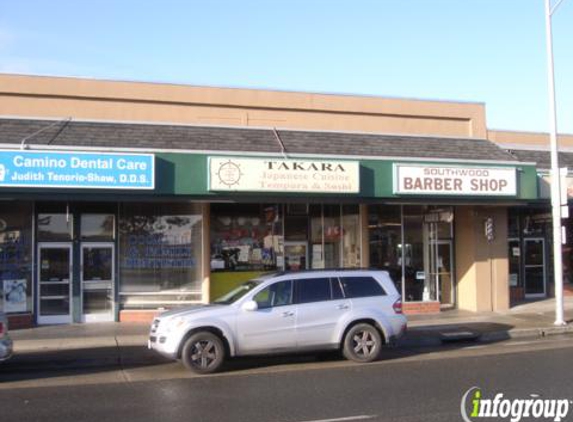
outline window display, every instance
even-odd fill
[[[0,309],[7,313],[31,312],[33,308],[32,287],[32,203],[19,202],[8,206],[4,206],[0,212],[0,289],[2,294],[0,302]]]
[[[211,209],[211,271],[227,271],[246,270],[253,271],[272,270],[283,267],[284,241],[282,234],[282,223],[280,206],[271,204],[245,205],[212,204]]]
[[[190,298],[182,293],[200,293],[202,280],[202,214],[199,204],[123,204],[120,210],[119,225],[119,253],[120,293],[125,306],[131,303],[143,304],[145,300],[141,298],[129,298],[129,295],[147,295],[149,303],[170,302],[184,302]],[[160,294],[174,296],[162,300]]]
[[[351,267],[359,267],[361,262],[360,247],[360,226],[359,209],[358,205],[316,204],[212,204],[211,209],[211,272],[236,271],[259,271],[282,270],[295,271],[309,269]]]
[[[452,304],[454,300],[454,283],[452,262],[453,244],[452,236],[453,210],[449,207],[377,205],[369,207],[370,266],[387,270],[401,291],[405,301],[439,301],[444,304]]]

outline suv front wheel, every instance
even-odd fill
[[[221,368],[225,358],[225,348],[221,339],[216,335],[210,332],[202,331],[194,334],[189,337],[184,344],[182,351],[182,361],[185,367],[196,373],[203,374],[212,373]]]
[[[356,362],[362,363],[366,363],[374,361],[378,359],[380,355],[383,343],[382,337],[377,329],[373,326],[367,323],[359,323],[350,328],[343,340],[343,354],[346,359]]]

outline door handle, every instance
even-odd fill
[[[337,309],[341,310],[345,310],[349,309],[349,306],[346,304],[339,304],[338,306],[337,304]]]
[[[292,311],[286,311],[282,313],[282,316],[285,317],[289,317],[294,316],[294,312]]]

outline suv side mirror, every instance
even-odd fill
[[[255,311],[258,309],[258,305],[256,301],[251,300],[246,302],[242,305],[242,309],[245,311],[249,311],[250,312]]]

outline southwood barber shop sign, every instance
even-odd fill
[[[360,188],[359,179],[359,163],[354,161],[331,161],[282,159],[276,158],[246,158],[224,157],[209,157],[209,190],[214,191],[284,192],[341,193],[358,193]]]
[[[469,196],[515,196],[517,192],[516,169],[512,167],[472,167],[394,164],[394,194],[415,194]]]

